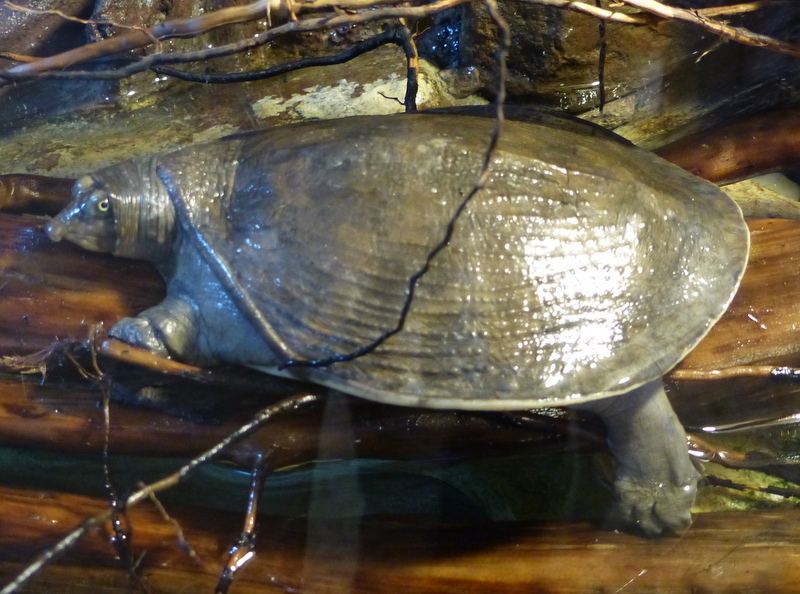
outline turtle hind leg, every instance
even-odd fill
[[[688,453],[686,435],[665,394],[660,380],[645,385],[627,394],[584,404],[579,407],[597,413],[606,425],[608,444],[615,461],[615,490],[618,497],[617,515],[621,521],[637,527],[649,537],[665,533],[679,534],[691,525],[691,508],[694,502],[700,476]]]
[[[193,361],[197,359],[195,349],[197,342],[197,310],[186,300],[176,297],[168,296],[161,303],[144,311],[134,318],[124,318],[114,325],[109,334],[114,338],[164,357],[174,357],[182,361]]]

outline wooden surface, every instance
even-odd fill
[[[751,221],[751,251],[748,266],[737,294],[727,311],[702,342],[678,365],[676,369],[720,369],[742,365],[768,365],[800,367],[800,309],[796,306],[800,293],[800,221],[786,220]],[[778,417],[796,413],[800,407],[800,385],[796,382],[764,378],[738,377],[727,380],[692,382],[672,382],[668,389],[674,406],[684,422],[692,427],[733,423],[748,419]]]
[[[721,124],[675,141],[654,151],[658,155],[692,173],[719,184],[727,184],[754,176],[776,171],[792,171],[796,169],[800,148],[800,111],[796,107],[771,110]]]
[[[693,368],[698,369],[762,363],[796,366],[800,365],[800,353],[797,329],[800,324],[800,315],[794,306],[800,291],[800,221],[784,220],[760,220],[749,223],[751,234],[751,250],[747,269],[737,294],[725,314],[708,335],[682,362],[678,368]]]
[[[589,523],[483,523],[441,524],[434,520],[361,519],[317,521],[262,517],[255,560],[243,570],[231,591],[237,593],[297,592],[324,594],[413,592],[418,593],[622,592],[655,593],[702,592],[796,592],[800,574],[800,510],[701,514],[687,533],[679,537],[648,540],[629,534],[601,529]],[[128,519],[134,528],[134,552],[146,552],[139,568],[142,577],[155,593],[213,592],[229,543],[236,539],[237,514],[186,509],[171,512],[197,556],[193,557],[178,547],[175,531],[153,508],[133,511]],[[66,527],[78,522],[87,512],[103,510],[104,502],[81,497],[0,489],[0,503],[7,512],[0,516],[0,580],[6,580],[37,547],[56,539]],[[130,581],[116,559],[107,529],[89,536],[70,553],[64,564],[47,570],[25,591],[45,594],[65,590],[73,593],[124,592]],[[75,575],[83,573],[84,579],[75,583]],[[58,587],[69,579],[69,590]]]
[[[108,324],[153,305],[163,298],[164,283],[152,267],[133,261],[120,261],[113,265],[110,257],[85,251],[73,245],[51,243],[40,227],[48,220],[43,217],[0,215],[0,297],[2,304],[0,311],[0,355],[23,355],[47,348],[59,339],[88,340],[93,325]]]

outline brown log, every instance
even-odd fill
[[[256,557],[236,579],[231,593],[301,592],[305,594],[385,593],[410,592],[417,594],[527,592],[752,592],[795,593],[800,575],[800,511],[795,509],[700,514],[691,529],[680,537],[649,540],[630,534],[600,530],[592,523],[444,523],[426,517],[417,520],[384,518],[332,520],[266,517],[261,518]],[[128,521],[133,528],[133,556],[143,555],[138,574],[158,593],[213,592],[230,543],[237,537],[238,514],[216,511],[168,510],[197,556],[193,557],[179,547],[175,530],[152,506],[131,510]],[[0,582],[6,583],[35,549],[51,543],[88,513],[104,509],[104,502],[82,496],[0,489]],[[109,527],[82,539],[60,566],[47,568],[26,591],[39,593],[68,592],[131,592],[131,582],[109,541]]]
[[[0,215],[0,334],[0,355],[23,355],[49,348],[58,339],[88,340],[92,326],[113,323],[122,317],[133,315],[160,301],[164,294],[164,283],[152,267],[136,261],[120,261],[107,255],[88,252],[75,246],[52,244],[41,228],[47,219],[27,216]]]
[[[764,220],[750,222],[751,248],[748,265],[741,286],[725,314],[708,335],[680,364],[680,368],[718,368],[748,364],[800,365],[800,341],[796,330],[800,321],[800,313],[794,302],[800,294],[800,273],[796,264],[800,248],[800,222],[786,220]]]
[[[738,292],[726,313],[697,347],[677,366],[676,370],[711,370],[743,365],[763,365],[800,367],[800,335],[796,332],[800,324],[800,309],[796,306],[800,291],[800,269],[797,265],[797,255],[800,251],[800,222],[784,220],[751,221],[751,251],[747,269]],[[668,387],[673,404],[684,422],[693,427],[734,423],[745,420],[785,416],[800,412],[800,402],[796,383],[765,377],[738,377],[711,381],[673,381]]]
[[[770,172],[795,170],[800,159],[800,109],[790,108],[770,111],[718,125],[656,149],[656,154],[694,174],[719,184],[727,184]]]
[[[349,417],[340,421],[323,420],[322,406],[296,411],[290,415],[277,418],[247,441],[232,445],[225,456],[246,465],[254,453],[270,452],[273,466],[279,468],[320,459],[320,427],[325,423],[325,438],[328,446],[339,452],[345,444],[358,443],[352,450],[357,457],[402,460],[425,459],[453,459],[480,456],[501,456],[533,450],[539,452],[560,451],[568,447],[600,447],[603,434],[593,422],[576,415],[540,419],[517,415],[447,412],[385,406],[353,398],[347,398]],[[0,379],[0,445],[47,448],[62,452],[97,453],[102,452],[106,437],[100,393],[89,388],[37,383],[28,379]],[[239,403],[233,394],[233,403],[221,423],[208,424],[177,417],[156,410],[113,402],[109,408],[108,450],[115,454],[135,454],[149,456],[195,456],[210,448],[249,420],[267,401]]]
[[[70,179],[21,174],[0,175],[0,212],[23,214],[35,214],[53,216],[66,206],[71,196],[71,190],[74,180]]]

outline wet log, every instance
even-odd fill
[[[248,467],[253,454],[270,452],[272,467],[281,468],[326,458],[320,444],[323,425],[327,448],[334,452],[351,451],[355,457],[402,460],[428,459],[451,460],[479,456],[503,456],[528,451],[543,453],[574,448],[601,448],[602,432],[596,423],[579,415],[561,414],[553,416],[513,415],[389,407],[353,398],[347,398],[348,417],[337,420],[323,417],[325,398],[321,397],[319,405],[295,411],[290,415],[278,417],[250,438],[228,448],[224,457]],[[109,426],[106,430],[100,392],[91,388],[50,383],[43,384],[20,378],[0,378],[0,446],[34,447],[81,454],[102,452],[106,444],[110,453],[147,456],[194,457],[212,447],[253,417],[269,399],[238,401],[235,394],[222,419],[212,423],[204,423],[140,406],[112,402],[109,408]]]
[[[713,370],[745,365],[762,365],[800,367],[800,339],[797,332],[800,322],[800,309],[796,306],[800,291],[800,270],[796,264],[800,246],[800,225],[798,221],[778,220],[750,221],[751,239],[750,259],[741,285],[726,313],[697,347],[677,366],[676,370]],[[730,424],[755,419],[775,418],[795,414],[800,410],[800,401],[796,382],[767,377],[735,377],[710,381],[670,381],[668,387],[673,404],[684,423],[691,427]]]
[[[71,194],[71,188],[74,183],[73,179],[58,178],[34,175],[16,174],[0,175],[0,211],[8,213],[54,216],[66,205]]]
[[[592,523],[445,523],[429,518],[381,518],[333,520],[268,517],[261,518],[256,559],[244,569],[231,590],[236,593],[301,592],[310,594],[381,593],[407,592],[437,594],[444,591],[482,594],[490,592],[751,592],[793,593],[800,578],[800,510],[788,510],[702,514],[682,537],[648,540],[626,533],[600,530]],[[127,521],[133,528],[132,548],[135,557],[142,556],[137,575],[154,593],[213,592],[230,543],[236,538],[237,514],[185,509],[170,511],[195,555],[179,546],[175,527],[153,507],[131,510]],[[104,501],[71,495],[0,489],[0,508],[11,513],[0,514],[0,582],[6,582],[35,550],[55,541],[67,526],[80,521],[85,513],[104,509]],[[137,585],[116,557],[108,525],[83,539],[58,566],[46,569],[25,591],[31,593],[58,593],[67,582],[71,593],[128,592]]]
[[[796,108],[783,108],[769,111],[717,125],[663,146],[653,151],[658,155],[696,175],[723,185],[772,172],[797,170],[800,153],[800,136],[797,131],[800,126],[800,111]]]
[[[0,355],[23,355],[49,348],[59,339],[87,340],[94,326],[112,323],[122,317],[132,315],[160,301],[164,294],[164,284],[155,269],[143,263],[132,261],[112,263],[112,259],[71,246],[54,245],[40,229],[47,219],[41,217],[0,215],[0,296],[3,306],[0,312]]]

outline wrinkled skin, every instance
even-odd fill
[[[726,308],[745,266],[748,235],[737,208],[715,188],[630,147],[562,131],[511,124],[497,152],[494,177],[456,225],[456,233],[419,282],[404,329],[363,357],[322,367],[285,365],[294,360],[324,359],[370,341],[393,326],[406,299],[409,276],[419,270],[476,177],[491,123],[426,116],[403,116],[311,124],[243,136],[112,167],[80,182],[73,203],[46,227],[52,240],[69,239],[89,249],[108,251],[108,237],[117,237],[114,254],[153,260],[169,282],[164,302],[113,327],[111,335],[159,354],[201,364],[236,363],[313,381],[377,401],[418,406],[491,410],[571,405],[595,412],[604,420],[615,464],[620,518],[649,535],[680,532],[688,527],[699,476],[688,455],[685,434],[661,387],[660,376],[694,346]],[[568,159],[576,151],[591,164],[558,180],[564,165],[540,165],[537,141]],[[628,301],[608,294],[590,300],[616,265]],[[550,262],[571,264],[561,276],[531,276]],[[695,268],[710,270],[702,293],[694,288]],[[598,250],[582,255],[582,232]],[[653,168],[652,191],[637,179]],[[549,251],[531,261],[524,255],[542,246]],[[583,192],[588,179],[606,191]],[[567,213],[549,219],[561,199]],[[731,248],[720,255],[705,248],[708,244]],[[547,303],[532,303],[545,286]],[[652,293],[658,303],[651,308],[644,301]],[[549,233],[562,233],[564,240],[551,241]],[[632,163],[628,172],[614,160]]]

